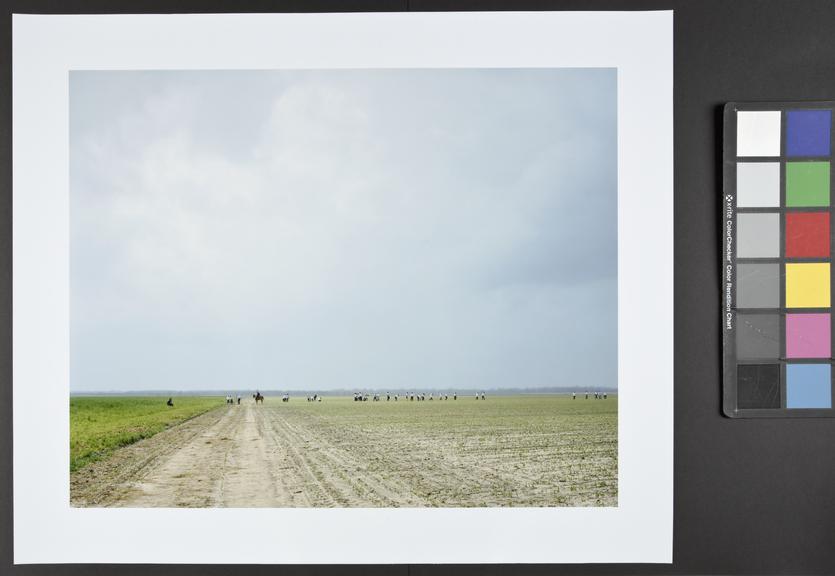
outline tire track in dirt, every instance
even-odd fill
[[[272,462],[277,455],[269,450],[269,446],[264,437],[263,419],[260,408],[250,404],[232,409],[241,409],[243,413],[231,439],[222,468],[220,496],[212,506],[233,507],[267,507],[282,503],[288,505],[296,501],[292,493],[276,474]]]
[[[304,447],[295,454],[313,477],[313,481],[320,489],[342,505],[390,507],[426,505],[425,501],[413,491],[410,486],[394,478],[383,478],[379,473],[372,471],[370,463],[381,459],[383,445],[369,442],[365,435],[348,427],[341,428],[340,438],[336,439],[329,435],[322,419],[314,415],[309,415],[303,420],[294,418],[292,414],[279,415],[277,411],[272,413],[271,424],[278,435],[286,439],[287,445]],[[345,438],[352,439],[351,443],[345,442]]]

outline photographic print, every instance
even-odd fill
[[[617,69],[611,68],[476,69],[413,69],[145,71],[72,71],[69,76],[70,230],[70,494],[72,507],[610,507],[618,504],[617,245]]]
[[[669,562],[672,554],[673,452],[673,205],[672,12],[470,12],[440,13],[83,15],[13,16],[13,357],[14,563],[364,564]]]

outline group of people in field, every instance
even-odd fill
[[[403,395],[404,400],[413,401],[434,401],[437,398],[430,391],[428,398],[426,393],[405,392]],[[352,401],[359,402],[371,401],[378,402],[382,400],[381,394],[377,393],[370,395],[366,393],[354,392]],[[586,390],[584,399],[588,400],[591,396],[597,400],[604,400],[608,398],[608,392],[595,392],[591,393]],[[226,395],[226,404],[232,405],[236,404],[241,405],[241,396]],[[452,394],[444,393],[438,393],[437,400],[449,400],[451,396],[452,400],[458,400],[458,394],[454,392]],[[385,401],[399,401],[400,393],[385,393]],[[307,397],[307,402],[322,402],[322,396],[317,393]],[[264,396],[257,391],[252,395],[256,404],[264,402]],[[486,400],[486,395],[483,391],[474,395],[476,400]],[[290,396],[285,393],[282,397],[282,402],[289,402]],[[578,393],[572,392],[572,400],[576,400]],[[173,406],[172,399],[169,398],[167,405]]]
[[[436,399],[440,401],[453,400],[458,400],[458,395],[455,391],[451,394],[447,393],[438,393],[437,396],[430,392],[427,397],[427,393],[406,392],[402,395],[405,401],[433,401]],[[382,401],[382,395],[377,393],[371,395],[367,393],[355,392],[353,395],[353,401],[358,402],[362,402],[371,400],[375,402]],[[385,395],[385,401],[399,401],[400,393],[393,393],[387,392]],[[475,393],[475,400],[486,400],[485,392]]]
[[[607,399],[608,395],[606,392],[593,392],[593,399],[603,399],[603,400]],[[572,399],[576,401],[577,394],[576,392],[572,392]],[[585,394],[585,400],[589,399],[590,392],[586,391]]]

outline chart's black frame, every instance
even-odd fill
[[[5,4],[0,34],[0,288],[0,575],[224,575],[393,574],[397,575],[694,574],[835,574],[835,420],[827,418],[789,419],[730,419],[722,414],[722,336],[719,311],[722,163],[722,110],[728,101],[835,100],[835,76],[832,65],[835,48],[835,2],[766,0],[757,1],[495,0],[176,0],[11,0]],[[675,10],[674,45],[675,324],[674,559],[668,565],[294,566],[116,565],[12,566],[12,288],[11,13],[164,13],[524,10]],[[649,115],[654,102],[646,102]]]
[[[835,101],[799,101],[795,102],[730,102],[724,105],[723,152],[723,186],[720,203],[722,223],[720,229],[722,249],[721,302],[720,321],[723,333],[723,411],[726,416],[734,418],[792,418],[835,417],[835,408],[787,409],[786,364],[818,364],[827,362],[831,365],[830,392],[835,400],[835,358],[819,359],[787,359],[783,354],[786,343],[785,316],[790,313],[805,312],[832,312],[833,308],[788,308],[786,303],[785,268],[787,261],[785,251],[785,238],[786,214],[796,210],[786,206],[786,167],[788,162],[819,161],[831,161],[832,155],[825,158],[786,157],[786,112],[790,110],[827,110],[835,112]],[[774,157],[737,157],[737,115],[738,111],[776,111],[781,113],[781,155]],[[780,163],[780,206],[767,208],[737,208],[737,168],[740,163],[766,161]],[[738,314],[775,314],[781,317],[779,346],[781,351],[780,358],[737,359],[736,345]],[[776,212],[780,217],[779,256],[772,258],[739,258],[736,253],[737,215]],[[778,307],[765,309],[738,307],[736,295],[738,286],[738,265],[746,263],[771,263],[779,266],[780,293]],[[745,365],[767,365],[779,365],[781,407],[772,409],[746,409],[738,407],[738,367]],[[792,258],[790,262],[830,263],[830,288],[835,285],[835,268],[832,261],[835,242],[835,227],[830,225],[830,255],[825,258]],[[803,213],[827,211],[830,215],[830,223],[835,209],[835,178],[830,178],[829,189],[830,200],[829,207],[804,209]],[[830,151],[835,150],[831,143],[835,137],[835,113],[830,128]],[[835,343],[835,324],[830,324],[830,341]]]

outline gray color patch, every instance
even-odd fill
[[[778,263],[742,263],[737,265],[737,293],[736,308],[778,308],[780,303],[780,268]]]
[[[780,164],[776,162],[749,162],[737,164],[737,207],[778,207],[780,203]]]
[[[774,258],[779,257],[780,251],[779,241],[780,237],[779,226],[780,222],[778,213],[758,213],[754,214],[737,214],[737,258]]]
[[[736,341],[738,358],[755,359],[778,359],[780,355],[780,314],[737,314],[737,334]]]

